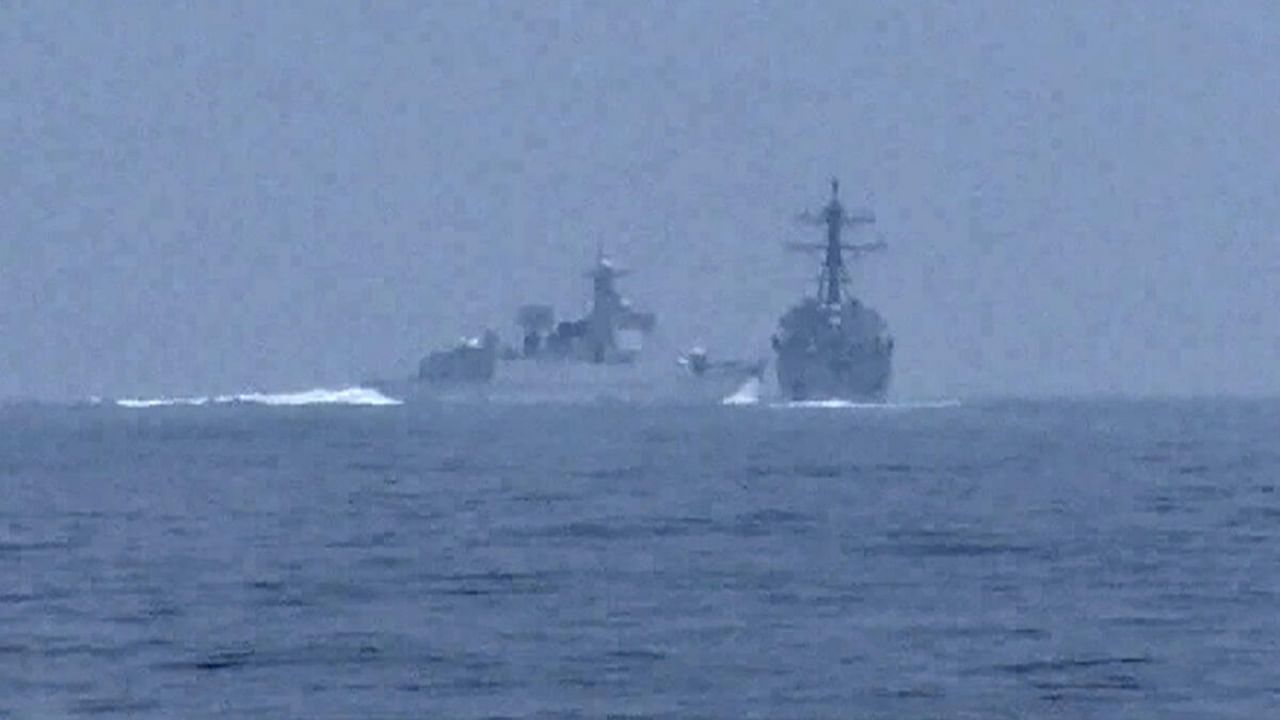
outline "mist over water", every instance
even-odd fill
[[[1050,394],[1248,394],[1280,392],[1275,306],[1280,305],[1280,167],[1274,162],[1280,77],[1266,29],[1280,24],[1274,3],[1064,3],[915,3],[833,8],[823,3],[578,4],[525,2],[508,5],[320,2],[308,5],[7,3],[0,11],[0,63],[9,70],[0,127],[0,397],[50,399],[218,396],[256,388],[345,388],[366,378],[407,375],[425,352],[491,325],[510,340],[518,305],[545,301],[571,317],[588,298],[582,277],[600,243],[633,273],[623,286],[638,305],[655,311],[674,352],[698,342],[720,357],[765,356],[778,315],[813,287],[814,259],[783,254],[782,243],[815,239],[792,218],[824,201],[829,176],[840,176],[848,204],[873,207],[890,252],[855,267],[853,287],[888,319],[897,341],[896,386],[908,397]]]

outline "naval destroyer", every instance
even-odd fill
[[[875,309],[862,302],[848,289],[849,282],[845,258],[885,249],[884,242],[854,244],[842,240],[843,229],[874,223],[870,212],[850,214],[839,201],[839,181],[832,179],[830,200],[819,212],[802,214],[800,220],[805,224],[824,227],[826,236],[823,242],[789,244],[790,249],[821,252],[823,257],[818,279],[816,296],[806,297],[784,314],[772,339],[778,388],[784,398],[795,401],[822,400],[845,400],[859,402],[884,402],[891,379],[894,342],[886,322]]]
[[[658,324],[655,313],[638,309],[618,290],[618,279],[628,275],[600,250],[594,265],[584,274],[591,284],[590,302],[582,316],[559,320],[552,305],[527,303],[515,313],[520,339],[514,344],[501,343],[494,332],[487,331],[480,337],[464,339],[455,346],[432,352],[422,359],[415,377],[394,381],[370,381],[366,384],[391,397],[405,401],[422,400],[479,399],[513,402],[591,402],[601,400],[632,402],[702,402],[722,400],[741,387],[746,380],[762,375],[764,366],[726,361],[710,362],[704,350],[696,349],[679,358],[680,373],[667,364],[657,361],[650,342]]]

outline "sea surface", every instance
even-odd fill
[[[867,407],[726,407],[471,405],[378,406],[233,402],[0,408],[0,718],[111,717],[150,718],[1248,718],[1280,718],[1280,401],[1001,401]]]

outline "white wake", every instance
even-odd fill
[[[387,406],[401,405],[401,401],[390,398],[373,389],[358,387],[351,387],[337,390],[321,388],[291,393],[270,393],[252,392],[232,395],[163,398],[130,398],[118,399],[114,402],[118,407],[139,409],[163,407],[244,404],[285,407],[317,405]]]
[[[760,386],[761,386],[760,379],[756,377],[751,377],[732,394],[722,399],[722,405],[754,405],[759,402]]]
[[[841,400],[815,400],[811,401],[793,401],[774,403],[769,407],[783,409],[824,409],[847,410],[899,410],[938,409],[959,407],[961,403],[957,400],[947,400],[912,402],[888,402],[882,403],[860,402]]]

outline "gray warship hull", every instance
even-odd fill
[[[608,403],[636,405],[691,406],[719,405],[741,389],[748,377],[735,375],[700,377],[686,376],[670,368],[647,364],[588,364],[573,362],[522,359],[501,362],[494,377],[486,383],[444,383],[407,379],[403,381],[373,383],[372,387],[388,397],[408,404],[455,403],[482,403],[506,405],[584,405]]]
[[[781,319],[779,331],[773,340],[776,357],[776,373],[779,392],[785,399],[795,401],[836,399],[863,402],[883,402],[887,397],[892,371],[893,340],[884,321],[876,311],[853,298],[838,306],[823,305],[812,298],[789,310]]]
[[[891,378],[891,352],[865,352],[825,353],[797,351],[778,354],[776,377],[781,393],[787,400],[796,401],[838,399],[858,402],[881,403],[886,400]]]

